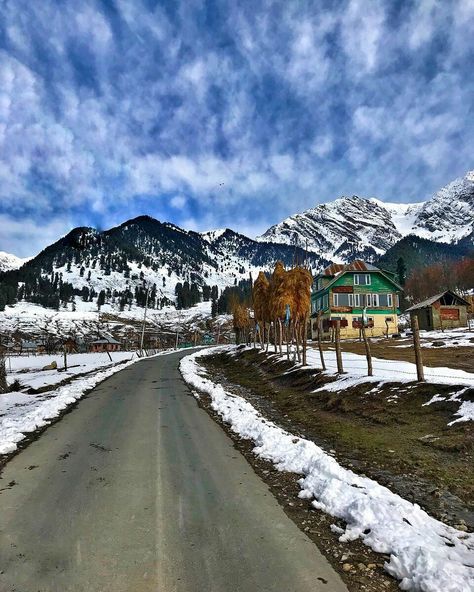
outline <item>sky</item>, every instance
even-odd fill
[[[474,0],[407,1],[385,0],[297,1],[111,0],[0,0],[0,249],[22,256],[31,256],[75,226],[110,227],[144,213],[195,231],[227,226],[253,237],[287,216],[343,195],[357,195],[395,202],[421,202],[450,181],[474,168]]]

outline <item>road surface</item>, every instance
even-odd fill
[[[347,589],[314,545],[290,520],[223,430],[199,407],[179,375],[178,364],[184,352],[140,361],[102,382],[68,414],[7,464],[0,478],[0,592],[316,592],[341,592]]]

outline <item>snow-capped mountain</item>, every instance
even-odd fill
[[[224,288],[236,285],[242,280],[248,280],[251,272],[255,278],[261,269],[271,270],[277,260],[282,260],[286,265],[306,261],[316,269],[328,263],[317,255],[291,246],[255,241],[229,229],[205,233],[187,231],[169,223],[164,223],[147,216],[141,216],[104,232],[85,227],[76,228],[67,235],[45,249],[20,269],[3,272],[0,285],[0,306],[20,300],[24,300],[53,308],[68,307],[96,308],[108,303],[121,311],[133,305],[144,306],[147,290],[150,286],[149,303],[152,308],[160,308],[176,301],[178,284],[187,284],[188,303],[197,302],[196,293],[209,295],[211,287],[216,286],[220,294]]]
[[[292,216],[273,226],[255,240],[268,241],[285,244],[298,244],[318,253],[327,259],[339,262],[344,262],[359,257],[372,261],[385,252],[403,237],[411,234],[439,242],[456,243],[462,240],[472,240],[474,229],[474,170],[454,181],[442,189],[426,202],[411,204],[386,203],[375,198],[343,197]]]
[[[422,237],[441,242],[451,243],[460,241],[473,233],[474,229],[474,171],[470,171],[464,177],[457,179],[440,190],[428,201],[421,205],[413,225],[412,233]]]
[[[20,258],[12,254],[4,252],[5,251],[0,251],[0,272],[5,271],[17,269],[21,267],[25,263],[31,259],[29,258]]]

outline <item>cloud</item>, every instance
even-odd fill
[[[186,198],[184,196],[180,195],[176,195],[171,198],[170,203],[171,206],[176,209],[182,210],[185,206],[187,202]]]
[[[54,2],[5,1],[0,6],[0,215],[10,224],[47,224],[49,238],[72,224],[100,224],[103,228],[142,212],[202,230],[214,225],[261,231],[284,216],[350,192],[393,201],[419,201],[473,166],[471,149],[474,133],[471,110],[474,90],[473,51],[468,32],[474,16],[470,1],[394,3],[387,0],[377,3],[348,0],[339,4],[282,2],[238,3],[222,0],[212,12],[205,4],[177,1],[172,10],[140,0],[116,0],[114,5],[92,0],[63,5],[60,12]],[[0,229],[0,249],[31,251],[44,246],[44,237],[32,231],[21,245],[16,232]]]

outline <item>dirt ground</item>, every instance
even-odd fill
[[[472,347],[469,346],[457,347],[455,343],[449,346],[436,347],[423,347],[423,344],[427,345],[433,343],[433,340],[421,339],[423,364],[430,367],[448,367],[462,370],[470,372],[474,372],[474,333],[472,333]],[[390,339],[380,338],[371,340],[371,352],[373,356],[382,359],[398,360],[415,363],[414,350],[412,346],[413,342],[411,338],[399,339]],[[357,340],[345,340],[341,342],[342,351],[365,355],[364,343]],[[335,345],[328,342],[323,342],[323,349],[333,349]],[[443,343],[449,344],[456,340],[447,340]],[[312,342],[311,347],[317,347],[317,344]],[[443,340],[434,340],[434,344]]]

